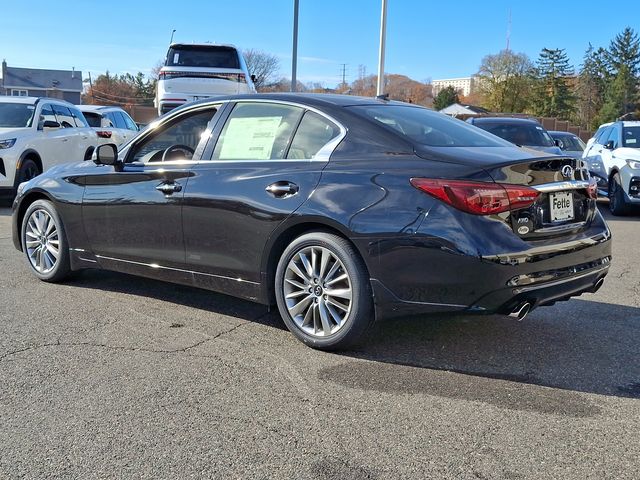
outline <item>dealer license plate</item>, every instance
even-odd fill
[[[557,192],[549,194],[550,207],[551,221],[554,222],[565,221],[574,219],[574,213],[573,196],[571,192]]]

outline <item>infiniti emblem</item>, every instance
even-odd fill
[[[570,165],[564,165],[561,170],[562,175],[566,178],[571,178],[573,174],[574,170],[573,169]]]

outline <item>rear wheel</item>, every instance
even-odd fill
[[[325,350],[344,349],[355,345],[374,320],[371,288],[366,268],[356,249],[345,239],[336,235],[324,232],[313,232],[301,236],[294,240],[282,254],[277,269],[275,283],[276,299],[280,313],[289,330],[300,340],[312,347]]]
[[[612,214],[618,216],[629,215],[631,208],[626,201],[620,176],[617,172],[611,179],[609,187],[609,207]]]
[[[47,200],[37,200],[29,206],[23,218],[21,233],[23,249],[33,273],[42,280],[50,282],[56,282],[64,279],[70,272],[70,264],[67,239],[62,222],[52,203]]]

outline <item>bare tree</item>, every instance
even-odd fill
[[[255,76],[254,84],[257,90],[260,91],[269,84],[274,82],[276,75],[279,73],[280,65],[279,59],[275,56],[266,52],[254,49],[244,50],[243,53],[244,57],[249,73]]]

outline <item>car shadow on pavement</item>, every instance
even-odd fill
[[[345,354],[351,357],[401,366],[460,373],[474,377],[504,380],[559,389],[629,398],[640,398],[640,308],[574,299],[555,306],[537,309],[521,322],[502,315],[404,318],[396,319],[376,324],[361,348]],[[395,370],[382,378],[359,375],[351,367],[347,377],[363,379],[371,384],[379,380],[381,389],[394,383],[396,390],[403,374],[407,376],[404,386],[408,393],[421,388],[410,371]],[[423,387],[430,390],[437,387],[429,380]],[[458,392],[448,392],[455,396]]]

